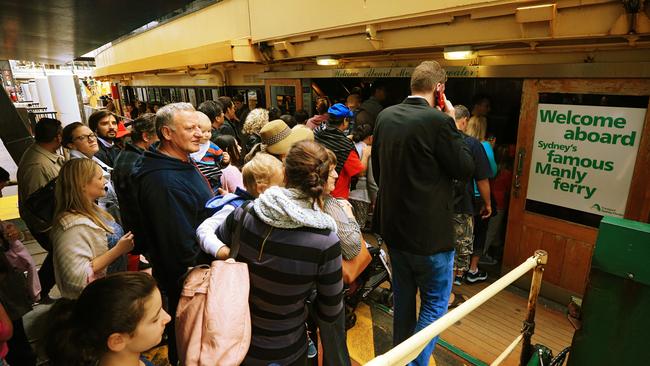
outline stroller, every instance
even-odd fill
[[[371,256],[371,261],[359,277],[346,288],[345,295],[346,323],[346,329],[352,328],[356,322],[356,316],[354,312],[359,303],[369,298],[371,294],[377,289],[379,296],[379,302],[391,309],[393,305],[392,278],[391,270],[388,261],[388,256],[386,252],[383,248],[383,241],[379,235],[374,234],[378,242],[378,246],[369,246],[368,250]],[[379,286],[388,281],[389,286],[387,289]]]

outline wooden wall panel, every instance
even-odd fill
[[[515,267],[520,263],[516,261],[519,256],[519,247],[518,243],[520,243],[522,236],[521,223],[509,219],[506,229],[506,240],[504,244],[503,264],[504,268],[510,269]]]
[[[528,257],[532,256],[536,250],[540,248],[542,243],[543,231],[532,227],[524,226],[523,231],[523,235],[522,240],[520,244],[520,250],[518,254],[517,263],[521,263],[525,261]]]
[[[540,230],[552,232],[565,237],[570,237],[582,241],[595,243],[597,236],[598,230],[595,228],[569,222],[556,218],[544,216],[540,214],[532,213],[524,213],[524,225],[536,228]]]
[[[567,244],[567,238],[553,233],[545,232],[542,239],[541,248],[548,253],[548,262],[545,268],[543,279],[554,284],[559,284],[561,279],[564,262],[565,249]]]
[[[561,280],[559,285],[564,288],[579,293],[583,293],[585,289],[591,261],[591,257],[593,249],[593,244],[575,240],[569,239],[565,248],[564,262],[562,270]]]

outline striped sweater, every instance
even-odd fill
[[[283,365],[291,364],[305,355],[307,347],[306,328],[307,310],[305,302],[315,287],[318,293],[315,302],[316,314],[321,325],[321,338],[326,339],[345,339],[345,330],[343,322],[339,321],[343,316],[343,290],[341,260],[341,249],[337,235],[333,231],[311,228],[283,229],[267,226],[252,209],[250,214],[245,217],[242,228],[239,253],[237,260],[248,264],[250,274],[251,290],[249,299],[252,322],[252,341],[243,365],[267,365],[273,362]],[[230,243],[238,222],[244,211],[238,207],[217,230],[217,235],[224,243]],[[324,349],[325,358],[339,351],[334,349]]]

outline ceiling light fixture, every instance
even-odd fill
[[[320,56],[316,58],[316,63],[321,66],[335,66],[339,64],[339,59],[332,56]]]
[[[449,60],[463,60],[476,58],[477,56],[476,52],[473,50],[471,46],[458,46],[454,47],[444,47],[444,59]]]

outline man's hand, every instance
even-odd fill
[[[445,105],[445,109],[444,113],[445,113],[454,119],[455,122],[455,110],[451,101],[447,99],[445,95],[443,94],[444,101]]]
[[[492,213],[492,210],[491,205],[484,205],[481,207],[480,214],[482,219],[485,219],[490,217]]]

